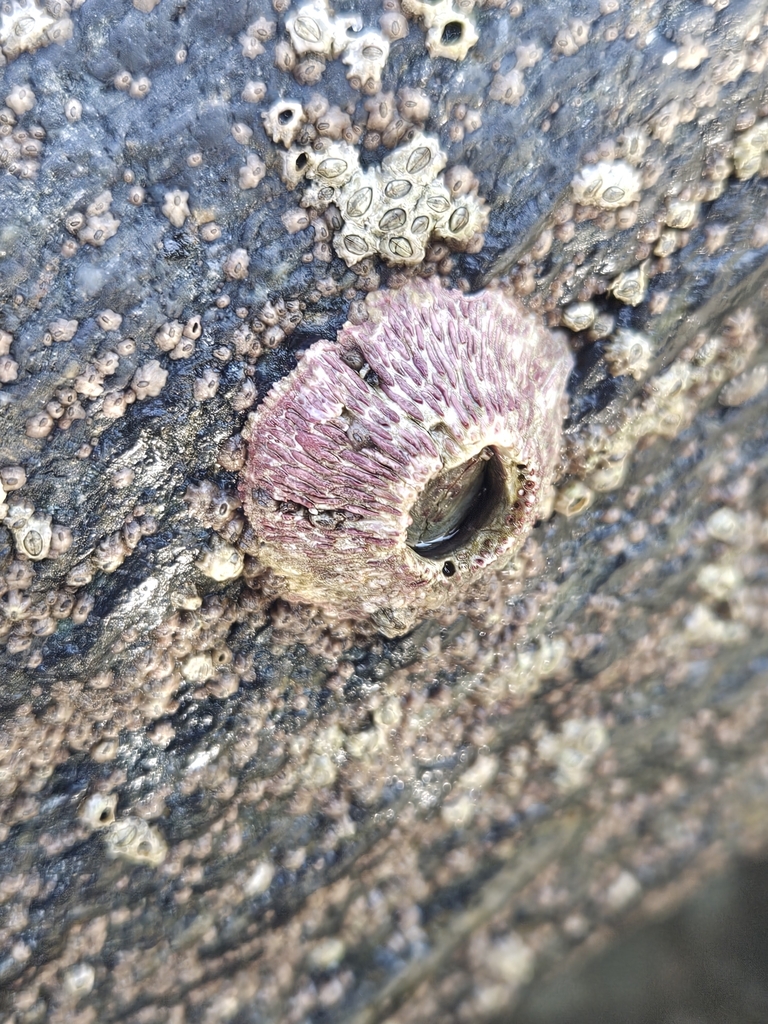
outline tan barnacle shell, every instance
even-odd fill
[[[475,45],[479,38],[471,14],[474,3],[456,3],[452,0],[438,0],[434,3],[423,0],[403,0],[403,8],[406,14],[420,18],[427,31],[426,43],[430,56],[434,58],[441,56],[456,60],[464,60],[470,48]]]
[[[347,44],[342,60],[350,69],[347,73],[347,77],[353,87],[361,90],[371,96],[381,89],[381,75],[389,54],[389,40],[379,32],[371,30],[350,40]]]
[[[264,130],[273,142],[282,142],[287,149],[292,145],[306,119],[303,106],[296,100],[281,99],[280,101],[272,104],[269,109],[261,115],[261,119],[264,123]]]
[[[545,504],[559,456],[565,382],[572,364],[566,345],[500,290],[468,295],[442,288],[435,280],[415,279],[400,291],[372,292],[366,300],[367,320],[345,326],[335,342],[321,341],[307,349],[296,369],[276,385],[249,420],[247,461],[240,475],[240,497],[256,541],[259,561],[272,570],[285,593],[353,617],[372,615],[381,630],[391,636],[408,630],[416,617],[442,605],[492,565],[501,564],[518,549]]]
[[[639,199],[641,191],[641,178],[639,173],[623,161],[602,162],[584,167],[571,183],[574,200],[584,206],[597,206],[603,209],[613,210],[629,205]]]
[[[175,347],[182,337],[183,327],[179,321],[175,320],[163,325],[156,333],[154,339],[155,344],[162,352],[169,352]]]
[[[557,512],[567,517],[579,514],[587,510],[595,499],[592,489],[580,480],[573,479],[557,489],[554,507]]]
[[[202,554],[195,564],[208,577],[219,582],[225,582],[237,578],[242,574],[244,566],[244,556],[239,550],[215,535],[210,546]]]
[[[578,332],[586,330],[592,327],[595,322],[597,312],[593,303],[588,302],[570,304],[563,310],[562,319],[563,324],[573,331]]]
[[[653,353],[649,339],[643,333],[627,330],[619,329],[605,348],[605,358],[612,376],[628,375],[638,380],[642,379],[648,371]]]
[[[81,243],[89,244],[95,247],[101,247],[112,237],[116,234],[120,223],[119,219],[113,216],[108,210],[101,215],[90,215],[85,225],[78,233],[78,238]]]
[[[168,373],[157,360],[151,360],[138,368],[134,374],[130,387],[135,394],[137,399],[142,400],[148,397],[158,397],[167,379]]]
[[[525,87],[522,73],[517,67],[504,74],[499,72],[494,76],[489,93],[490,99],[512,106],[518,106],[525,93]]]
[[[647,272],[647,260],[638,266],[619,275],[611,283],[609,289],[619,301],[632,306],[638,305],[645,300],[648,281]]]
[[[266,167],[262,160],[255,154],[249,154],[246,159],[246,164],[240,168],[238,182],[240,190],[248,190],[257,187],[263,178],[266,172]]]
[[[30,86],[26,85],[18,85],[13,87],[5,97],[4,102],[16,115],[20,116],[32,109],[36,102],[36,98],[34,93]]]
[[[402,117],[413,124],[423,124],[429,116],[431,104],[430,98],[424,90],[415,88],[402,87],[397,94],[397,108]]]
[[[118,330],[122,322],[122,316],[109,308],[96,313],[96,321],[103,331],[113,331]]]
[[[68,320],[62,318],[52,321],[48,326],[48,333],[52,341],[57,342],[65,342],[72,339],[79,325],[77,320]]]
[[[0,485],[6,492],[12,492],[21,488],[26,482],[26,472],[22,466],[11,465],[0,468]]]
[[[17,552],[33,561],[44,559],[49,554],[52,536],[51,515],[34,514],[18,523],[19,525],[11,527]]]
[[[641,163],[650,141],[645,127],[629,125],[620,135],[618,141],[618,155],[630,164],[636,166]]]
[[[105,831],[106,850],[111,858],[121,857],[135,863],[156,866],[163,862],[167,854],[167,844],[157,828],[150,825],[144,820],[134,817],[128,817],[114,821]]]
[[[102,539],[97,545],[91,557],[94,566],[107,573],[111,573],[117,570],[123,563],[130,552],[119,531],[116,531]]]
[[[87,798],[80,807],[79,817],[89,828],[94,829],[108,828],[115,820],[115,813],[118,799],[117,794],[113,793],[106,794],[96,793]]]
[[[8,355],[2,355],[0,358],[0,383],[9,383],[16,380],[18,375],[18,363]]]
[[[768,366],[763,364],[735,377],[722,388],[718,397],[719,403],[725,406],[739,406],[749,401],[764,390],[768,384]]]
[[[310,224],[309,214],[303,209],[297,207],[288,210],[281,218],[283,224],[289,234],[294,234],[307,228]]]
[[[143,99],[147,96],[151,88],[151,81],[147,76],[143,75],[131,81],[129,88],[129,95],[133,98]]]
[[[175,228],[181,228],[186,219],[190,216],[190,212],[188,204],[189,192],[177,189],[165,193],[164,202],[161,208],[163,214]]]
[[[589,485],[594,491],[603,492],[614,490],[621,486],[626,476],[629,465],[627,452],[617,452],[599,460],[587,479]]]
[[[223,266],[224,275],[231,280],[245,280],[248,274],[249,260],[247,251],[241,247],[229,254]]]
[[[685,230],[689,229],[694,225],[698,211],[699,206],[698,202],[676,198],[667,200],[667,208],[664,219],[668,227],[679,230]]]
[[[408,23],[401,11],[393,9],[394,10],[385,10],[385,12],[379,19],[379,26],[381,30],[387,38],[393,41],[403,39],[408,35]]]
[[[267,90],[265,82],[247,81],[241,93],[241,99],[246,102],[251,103],[260,103],[266,95]]]

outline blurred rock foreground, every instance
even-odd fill
[[[669,915],[740,857],[764,857],[768,838],[768,419],[764,344],[768,279],[768,5],[756,1],[535,4],[338,4],[334,26],[359,15],[326,50],[296,51],[297,2],[191,3],[8,0],[0,23],[0,479],[5,495],[0,540],[0,1005],[7,1022],[342,1022],[346,1024],[507,1021],[570,1019],[544,1000],[599,952],[619,963],[633,929]],[[237,440],[249,407],[294,366],[296,353],[356,315],[365,292],[397,285],[404,273],[431,273],[471,291],[500,280],[571,341],[576,359],[556,513],[536,528],[519,558],[456,606],[397,640],[277,599],[252,559],[238,555]],[[423,260],[409,270],[370,256],[349,268],[332,247],[344,213],[325,209],[278,134],[285,103],[296,103],[294,147],[354,146],[362,167],[377,166],[416,129],[438,139],[455,192],[489,208],[484,238],[428,242]],[[322,4],[300,16],[334,20]]]

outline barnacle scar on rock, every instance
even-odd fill
[[[240,478],[240,497],[256,538],[253,552],[281,581],[287,595],[357,618],[371,616],[381,632],[393,637],[407,631],[418,617],[446,604],[487,569],[516,553],[543,508],[560,452],[565,383],[573,363],[566,344],[500,290],[485,290],[471,296],[417,279],[400,290],[371,293],[366,300],[368,320],[358,325],[346,324],[335,341],[320,340],[309,348],[293,371],[275,385],[248,421],[248,456]]]

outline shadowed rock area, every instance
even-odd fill
[[[622,940],[629,929],[670,913],[739,855],[764,855],[768,837],[768,422],[765,336],[768,289],[768,5],[760,2],[519,4],[373,4],[204,3],[10,0],[0,13],[0,635],[0,1003],[10,1022],[358,1024],[514,1020],[513,1006]],[[575,360],[554,506],[513,561],[401,638],[288,601],[259,562],[236,494],[247,414],[311,343],[361,319],[365,294],[400,286],[412,274],[468,291],[501,286],[570,341]],[[447,200],[445,219],[393,234],[387,168],[431,139],[430,180],[404,171],[405,183]],[[359,220],[352,189],[369,173],[382,181],[378,222]]]

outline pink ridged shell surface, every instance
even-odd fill
[[[539,515],[559,459],[566,382],[572,363],[566,344],[500,289],[468,295],[444,288],[433,280],[415,280],[399,290],[374,292],[365,300],[369,319],[360,325],[346,324],[335,341],[319,341],[306,350],[296,368],[275,385],[249,420],[247,461],[241,475],[240,494],[257,542],[258,557],[283,582],[286,595],[356,617],[372,616],[384,633],[401,634],[419,617],[447,602],[491,565],[501,563],[518,550]],[[416,519],[428,532],[445,507],[453,532],[450,538],[416,544],[412,535]],[[463,500],[460,493],[464,476],[475,490]]]

